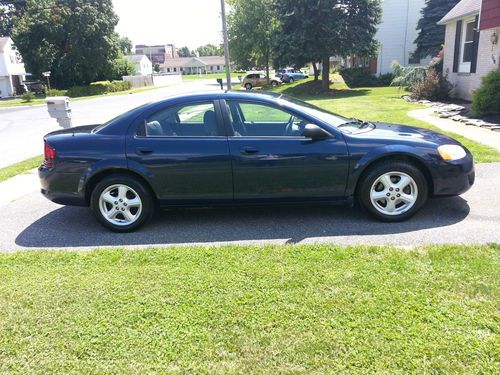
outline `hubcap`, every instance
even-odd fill
[[[132,224],[139,218],[142,211],[142,202],[136,191],[128,186],[120,184],[116,184],[108,187],[101,194],[99,200],[99,205],[101,213],[106,220],[112,224],[120,226],[126,226]]]
[[[418,188],[413,178],[406,174],[401,172],[389,172],[380,176],[373,184],[370,191],[370,198],[373,205],[378,211],[386,215],[394,216],[403,214],[412,208],[417,200],[418,196]]]

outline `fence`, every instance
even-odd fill
[[[137,88],[151,86],[161,86],[173,83],[177,83],[182,82],[182,78],[180,75],[164,74],[156,74],[152,75],[147,75],[143,76],[139,75],[135,76],[122,76],[123,80],[131,82],[132,88]]]

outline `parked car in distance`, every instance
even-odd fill
[[[39,170],[42,194],[57,204],[90,206],[98,221],[113,231],[126,232],[138,229],[150,219],[157,207],[241,205],[264,204],[328,203],[352,205],[356,201],[377,219],[388,222],[402,221],[414,215],[424,204],[429,196],[446,196],[462,194],[474,184],[474,166],[472,154],[456,140],[428,129],[377,122],[366,122],[342,116],[298,100],[278,94],[230,91],[179,95],[139,107],[101,125],[92,125],[55,131],[44,137],[45,159]]]
[[[241,87],[243,87],[247,90],[251,90],[252,88],[261,87],[268,85],[268,80],[266,75],[262,73],[249,73],[242,79],[241,83]],[[275,77],[276,78],[270,78],[269,84],[274,87],[279,85],[282,83],[280,79]]]
[[[284,69],[280,69],[276,70],[275,76],[279,78],[282,78],[284,74],[290,73],[294,72],[295,69],[291,68],[286,68]]]
[[[284,73],[281,79],[285,83],[292,83],[295,81],[302,79],[304,79],[310,77],[306,74],[298,70],[295,70],[295,71]]]
[[[26,89],[28,92],[32,92],[36,94],[41,95],[45,94],[45,88],[42,82],[38,81],[32,81],[30,82],[27,81],[23,82],[26,87]]]

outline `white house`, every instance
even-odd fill
[[[468,100],[472,100],[473,91],[481,85],[481,78],[491,71],[500,69],[500,45],[499,41],[500,29],[500,0],[462,0],[437,23],[446,26],[443,69],[448,76],[448,80],[454,85],[453,96]]]
[[[7,97],[16,95],[21,93],[20,86],[25,79],[26,71],[20,55],[15,47],[11,38],[9,37],[0,37],[0,97]]]
[[[375,58],[370,58],[359,56],[350,56],[345,59],[340,60],[339,64],[349,68],[352,67],[367,68],[371,74],[379,75],[393,72],[391,66],[393,61],[398,61],[402,66],[422,65],[428,63],[431,59],[418,60],[412,59],[412,54],[416,48],[415,40],[418,35],[417,25],[419,20],[422,16],[421,12],[425,5],[425,0],[381,0],[382,15],[380,24],[377,27],[377,32],[375,38],[379,44],[378,56]]]
[[[185,75],[196,74],[223,73],[225,68],[225,58],[222,56],[204,56],[202,57],[180,57],[166,60],[162,66],[162,71],[166,73],[181,74]]]
[[[129,55],[124,57],[133,64],[134,64],[136,71],[136,75],[151,75],[153,72],[153,67],[151,62],[147,56],[145,55],[139,55],[135,54],[137,55]]]

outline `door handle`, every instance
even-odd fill
[[[144,155],[153,153],[153,149],[151,148],[143,147],[139,147],[135,149],[138,154],[140,154]]]
[[[241,153],[244,154],[255,154],[259,152],[260,151],[256,148],[252,147],[244,147],[241,149]]]

